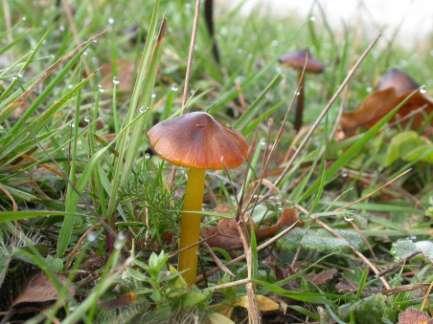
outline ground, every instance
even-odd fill
[[[344,30],[329,26],[326,14],[318,4],[312,7],[315,19],[291,17],[270,18],[255,10],[245,17],[237,7],[216,16],[214,39],[209,34],[202,14],[199,20],[188,90],[183,94],[194,13],[194,1],[34,1],[16,0],[3,2],[0,56],[0,316],[4,323],[21,321],[78,323],[193,323],[244,323],[260,316],[265,323],[397,323],[412,323],[405,318],[430,319],[433,257],[431,188],[433,184],[430,109],[417,124],[407,115],[404,123],[398,122],[394,105],[373,123],[344,134],[340,126],[341,112],[355,111],[370,96],[375,95],[378,79],[391,68],[403,70],[424,87],[416,93],[429,109],[428,93],[432,93],[432,42],[427,38],[421,49],[403,47],[392,38],[364,32],[363,27],[349,21]],[[203,207],[202,238],[209,242],[200,244],[198,282],[189,288],[177,270],[179,224],[186,181],[186,170],[161,159],[150,147],[147,132],[156,123],[196,110],[207,111],[218,121],[242,135],[251,147],[247,161],[237,169],[207,172]],[[305,75],[305,107],[303,127],[298,133],[293,127],[298,73],[277,61],[283,53],[306,48],[325,65],[324,73]],[[214,41],[219,50],[219,63],[215,56]]]

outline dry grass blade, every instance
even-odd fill
[[[182,98],[181,111],[181,115],[184,112],[186,104],[188,98],[189,86],[191,74],[192,64],[195,45],[198,26],[199,17],[200,13],[200,0],[196,0],[195,3],[194,17],[191,35],[187,64],[186,71],[185,80]]]
[[[326,230],[337,238],[343,240],[347,242],[349,247],[353,252],[356,255],[370,268],[381,281],[386,290],[392,289],[391,288],[391,287],[384,277],[382,276],[380,272],[374,264],[360,252],[351,245],[346,239],[333,229],[329,226],[320,220],[316,218],[315,222]]]
[[[301,151],[308,142],[314,132],[322,120],[329,111],[337,99],[343,91],[352,78],[354,74],[364,60],[376,44],[383,34],[379,33],[377,37],[372,41],[359,58],[349,72],[335,93],[323,109],[313,124],[310,128],[298,147],[294,153],[291,157],[286,166],[281,174],[277,179],[275,183],[277,185],[283,180],[286,174],[290,169]]]
[[[248,305],[248,315],[250,324],[257,324],[261,323],[261,317],[256,298],[255,294],[254,283],[252,282],[253,276],[253,268],[252,251],[251,247],[249,243],[249,237],[247,228],[247,224],[243,220],[241,216],[238,224],[238,231],[243,245],[245,257],[247,265],[248,281],[245,285],[247,293]]]

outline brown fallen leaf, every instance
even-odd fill
[[[343,279],[338,282],[335,287],[338,293],[352,293],[357,291],[357,287],[356,284],[343,278]]]
[[[236,220],[234,219],[221,219],[216,226],[208,227],[202,229],[201,234],[202,238],[206,240],[210,247],[220,247],[229,250],[233,250],[242,248],[242,244],[237,227]],[[258,240],[263,240],[273,236],[281,230],[295,223],[298,219],[296,211],[288,208],[283,210],[276,224],[269,226],[263,226],[255,229],[255,233]]]
[[[12,303],[12,307],[16,307],[20,304],[29,303],[35,304],[40,303],[52,302],[58,300],[58,292],[52,284],[43,273],[38,273],[31,278],[22,292],[16,297]],[[65,276],[59,275],[58,278],[61,283],[65,283],[67,280]],[[72,288],[68,291],[72,295],[76,292]]]
[[[332,268],[325,270],[313,275],[310,279],[311,282],[316,285],[323,285],[327,283],[333,279],[338,272],[337,269],[333,268]]]
[[[406,310],[400,313],[399,315],[399,319],[398,324],[433,324],[433,319],[425,313],[415,309],[406,309]]]
[[[113,63],[106,63],[101,66],[100,71],[102,79],[101,84],[102,88],[107,89],[113,89],[113,78],[118,81],[117,90],[120,92],[126,93],[131,91],[134,83],[135,71],[135,66],[133,62],[124,59],[120,59]]]
[[[387,88],[375,92],[368,96],[355,111],[342,113],[340,123],[341,127],[346,135],[350,136],[354,134],[358,128],[370,128],[384,116],[400,104],[404,102],[393,119],[394,122],[412,121],[411,125],[413,129],[420,127],[424,120],[425,115],[433,112],[433,100],[419,91],[415,92],[409,99],[408,97],[413,91],[408,91],[398,95],[395,88]]]
[[[256,295],[257,306],[260,311],[263,312],[267,312],[278,311],[280,308],[279,304],[270,298],[263,295]],[[245,295],[240,297],[235,301],[234,306],[238,306],[240,307],[247,308],[249,307],[248,296]]]

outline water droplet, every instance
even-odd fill
[[[100,83],[99,85],[98,83],[98,90],[100,93],[104,93],[105,91],[105,90]]]
[[[156,93],[152,93],[151,98],[154,99],[156,98]]]
[[[68,89],[72,89],[73,87],[73,85],[72,84],[68,84],[67,87]]]
[[[17,76],[17,78],[22,79],[23,78],[23,74],[22,73],[18,73]]]
[[[91,231],[92,232],[89,232],[87,236],[87,240],[90,242],[95,242],[97,238],[97,234],[95,232]]]
[[[115,21],[114,18],[110,17],[108,20],[108,24],[111,25],[113,25]]]
[[[22,21],[26,21],[27,19],[26,15],[25,17],[24,15],[21,19]]]
[[[425,85],[423,85],[419,88],[421,89],[419,90],[421,94],[426,94],[427,92]]]
[[[310,22],[315,22],[316,21],[316,17],[312,15],[309,17]]]
[[[177,85],[172,85],[171,90],[171,91],[176,92],[178,91],[178,89]]]
[[[124,241],[125,243],[126,238],[125,234],[122,232],[120,232],[117,236],[116,240],[114,244],[114,248],[118,250],[119,250],[123,247]]]
[[[144,106],[143,106],[138,109],[140,113],[144,113],[148,108]]]
[[[148,153],[145,153],[144,156],[145,160],[149,160],[151,157],[152,156]]]
[[[112,81],[113,84],[115,85],[119,85],[120,83],[120,82],[117,78],[113,78]]]
[[[87,49],[83,52],[83,53],[84,56],[88,56],[89,53]]]
[[[87,124],[90,120],[89,117],[84,117],[84,120]]]

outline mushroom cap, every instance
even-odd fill
[[[318,74],[323,72],[325,67],[321,62],[314,58],[308,49],[305,49],[293,52],[282,55],[279,59],[279,63],[290,67],[297,70],[303,70],[305,64],[305,71],[309,73],[313,73]]]
[[[241,135],[221,124],[206,112],[192,112],[169,120],[160,122],[151,128],[148,132],[148,136],[150,144],[154,151],[164,159],[176,165],[192,168],[205,169],[214,169],[212,170],[235,168],[242,164],[248,156],[249,146]]]
[[[401,95],[405,93],[410,92],[419,88],[419,84],[406,73],[396,68],[392,68],[385,73],[380,79],[376,87],[376,90],[379,91],[389,88],[394,88],[397,96]]]

